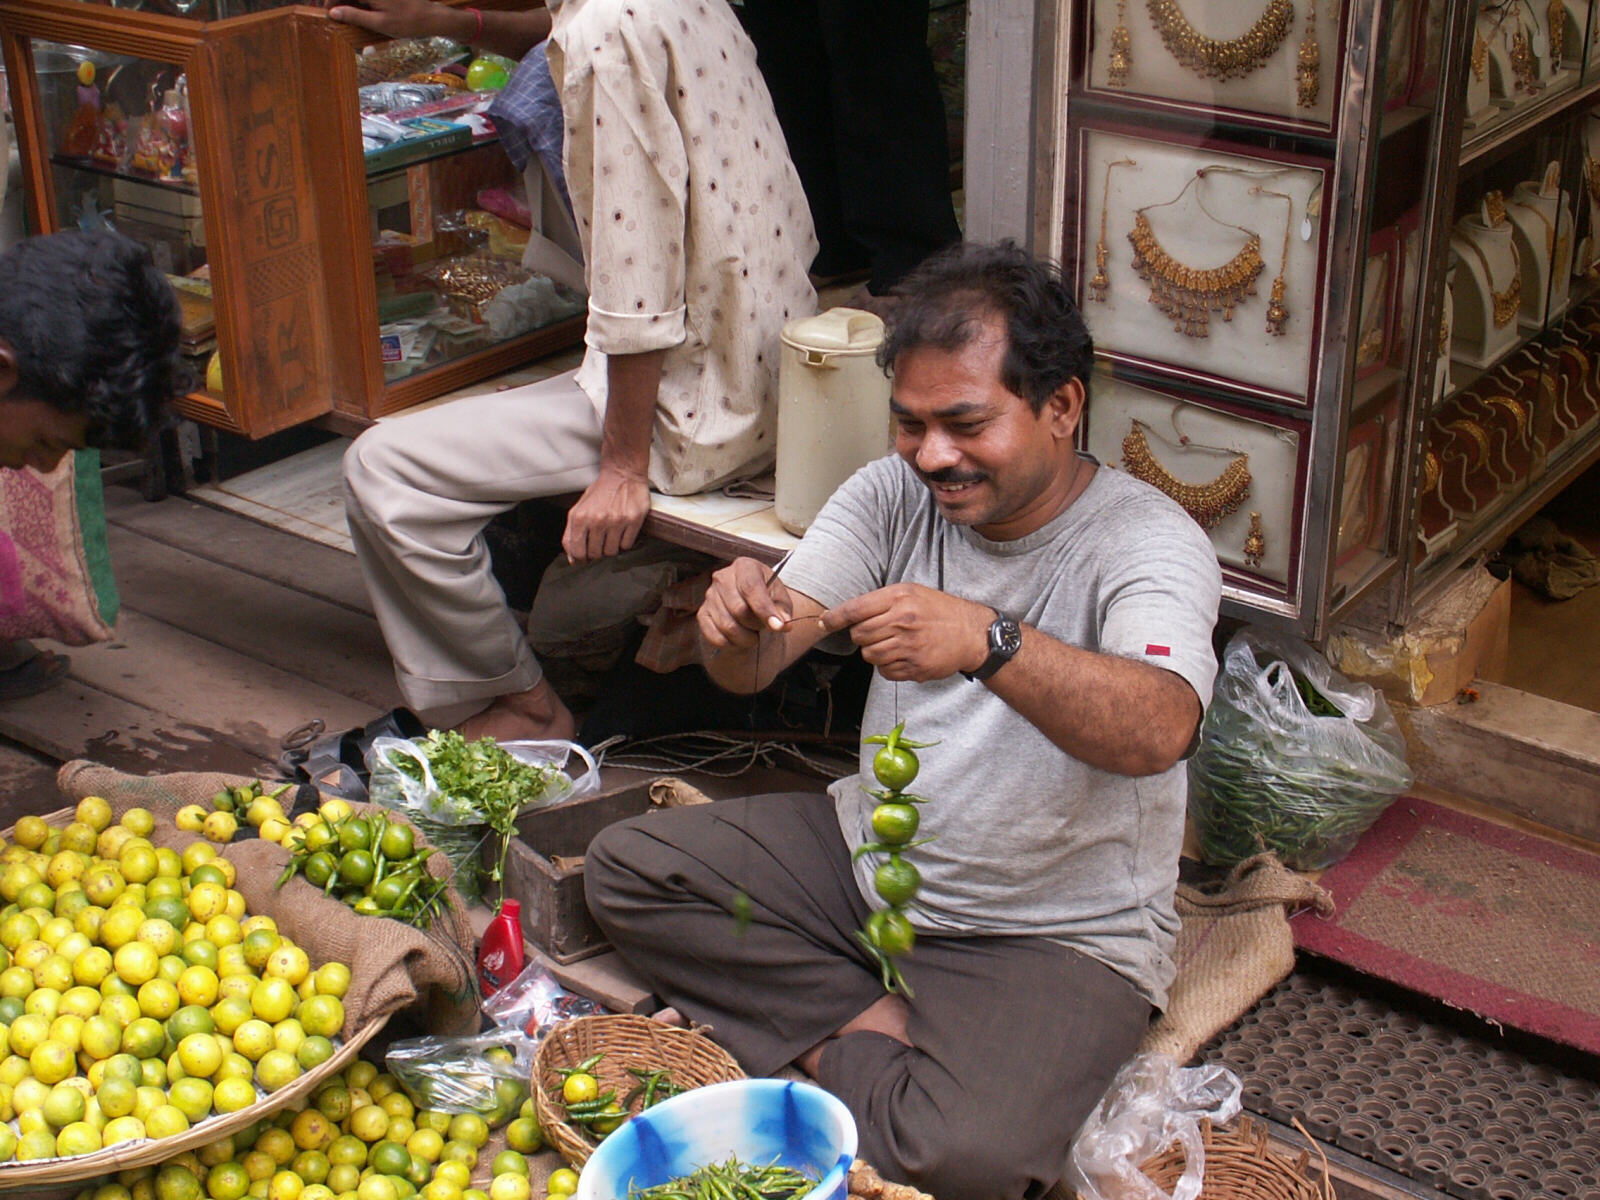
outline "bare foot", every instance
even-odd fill
[[[459,724],[456,729],[469,742],[488,735],[498,742],[521,740],[570,740],[576,732],[576,720],[546,679],[541,679],[532,689],[496,698],[489,706]]]
[[[665,1007],[652,1014],[651,1019],[665,1025],[681,1028],[687,1028],[687,1022],[680,1012],[672,1007]]]
[[[796,1063],[813,1079],[817,1077],[817,1071],[824,1048],[835,1038],[856,1032],[873,1032],[885,1035],[908,1046],[912,1044],[907,1033],[908,1006],[900,995],[886,994],[848,1021],[837,1032],[808,1050],[797,1059]]]

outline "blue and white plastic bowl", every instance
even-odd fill
[[[699,1167],[735,1156],[743,1162],[765,1164],[774,1161],[821,1177],[807,1200],[846,1200],[848,1171],[857,1147],[857,1128],[847,1108],[827,1091],[808,1083],[771,1079],[745,1079],[715,1084],[684,1093],[638,1114],[603,1140],[582,1168],[576,1200],[626,1200],[630,1186],[649,1187],[689,1174]]]

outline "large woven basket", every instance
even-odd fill
[[[683,1090],[746,1077],[734,1059],[702,1033],[666,1025],[642,1016],[625,1014],[582,1017],[558,1025],[542,1042],[534,1060],[532,1089],[536,1112],[546,1138],[572,1167],[580,1168],[592,1153],[597,1141],[585,1128],[567,1122],[561,1098],[562,1068],[571,1068],[600,1052],[605,1055],[593,1070],[603,1092],[612,1088],[620,1100],[636,1087],[638,1080],[627,1068],[649,1071],[665,1067],[675,1085]],[[630,1111],[637,1111],[642,1100],[636,1097]]]
[[[1310,1153],[1302,1150],[1295,1160],[1269,1149],[1266,1128],[1242,1116],[1235,1127],[1219,1129],[1202,1120],[1202,1130],[1205,1159],[1203,1181],[1199,1200],[1335,1200],[1331,1183],[1326,1177],[1315,1183],[1308,1175]],[[1183,1173],[1186,1158],[1180,1146],[1176,1144],[1142,1164],[1141,1171],[1169,1194]]]

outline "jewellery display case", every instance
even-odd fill
[[[1483,554],[1600,451],[1600,63],[1588,0],[1132,0],[1062,0],[1042,77],[1061,83],[1051,111],[1054,172],[1040,176],[1040,201],[1055,215],[1053,243],[1096,339],[1097,367],[1081,442],[1104,464],[1142,477],[1178,500],[1210,535],[1224,571],[1224,611],[1319,638],[1358,604],[1372,603],[1400,623],[1471,557]]]
[[[146,244],[179,293],[196,389],[178,402],[183,416],[255,438],[317,418],[346,430],[582,339],[584,299],[519,266],[526,230],[503,216],[523,202],[519,179],[479,111],[487,100],[439,85],[459,102],[439,104],[433,124],[407,124],[405,141],[379,147],[364,140],[365,85],[380,58],[360,53],[366,38],[315,9],[259,0],[149,0],[141,11],[78,0],[0,0],[0,32],[34,231],[110,226]],[[423,57],[396,69],[428,70]]]

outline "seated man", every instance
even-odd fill
[[[347,514],[358,557],[407,702],[421,711],[489,704],[459,726],[466,737],[571,737],[574,719],[543,676],[493,576],[482,529],[493,516],[528,498],[582,492],[568,516],[562,545],[571,562],[591,561],[631,547],[650,509],[649,487],[675,495],[702,491],[765,468],[773,457],[778,333],[785,321],[816,309],[805,266],[816,251],[810,216],[747,39],[724,0],[567,0],[552,7],[549,60],[567,122],[565,172],[578,223],[590,299],[585,360],[577,372],[383,421],[359,437],[344,457]]]
[[[1092,342],[1057,270],[1010,246],[954,248],[910,274],[879,362],[892,369],[897,453],[859,470],[829,501],[779,574],[744,558],[718,572],[698,616],[703,658],[711,675],[727,689],[752,693],[826,636],[845,632],[875,669],[862,727],[937,744],[921,752],[919,843],[905,857],[921,869],[912,952],[896,959],[906,994],[885,994],[876,961],[855,935],[875,908],[875,853],[852,865],[851,851],[872,840],[873,745],[830,795],[782,794],[654,814],[606,829],[588,849],[585,887],[598,924],[665,1003],[705,1025],[756,1075],[796,1062],[848,1104],[858,1123],[862,1159],[945,1200],[1038,1196],[1060,1177],[1073,1134],[1165,1000],[1177,923],[1173,902],[1185,807],[1185,756],[1211,691],[1220,573],[1210,542],[1183,510],[1152,488],[1074,451],[1092,363]]]

